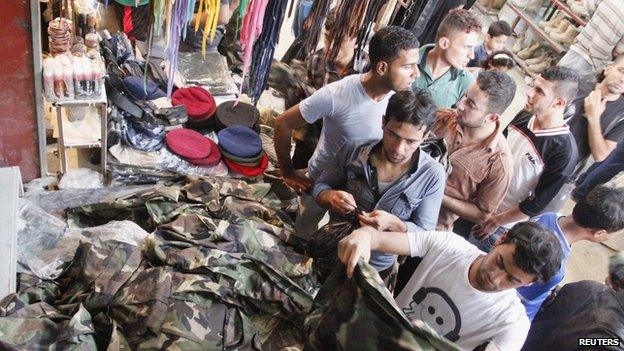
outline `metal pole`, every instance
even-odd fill
[[[45,124],[43,115],[42,74],[42,60],[41,31],[41,17],[39,0],[30,0],[31,27],[32,43],[33,67],[35,89],[34,87],[35,111],[37,122],[37,129],[39,154],[40,176],[47,176],[46,134],[45,129]]]

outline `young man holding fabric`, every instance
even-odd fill
[[[353,142],[348,140],[337,153],[335,163],[331,166],[324,168],[313,187],[313,195],[321,206],[330,210],[331,218],[353,212],[357,207],[367,211],[359,215],[360,224],[370,226],[381,231],[410,232],[434,229],[436,224],[444,189],[445,174],[442,165],[420,149],[420,144],[426,137],[435,117],[435,106],[427,93],[420,91],[413,92],[408,90],[398,92],[391,97],[383,120],[383,136],[381,140],[377,139]],[[383,279],[391,272],[396,260],[396,255],[374,252],[370,264],[381,273]]]
[[[559,270],[562,254],[561,247],[554,235],[536,223],[524,222],[516,225],[505,235],[491,252],[486,254],[459,236],[449,232],[421,232],[411,233],[381,232],[369,227],[357,229],[339,243],[338,256],[347,266],[347,274],[351,275],[359,259],[369,260],[371,250],[415,257],[422,257],[422,261],[406,286],[396,298],[397,304],[409,319],[426,323],[444,337],[454,342],[463,350],[472,350],[489,342],[485,350],[518,351],[522,346],[530,326],[526,313],[514,289],[534,282],[547,281]]]
[[[410,31],[396,26],[390,26],[382,29],[373,36],[369,44],[370,70],[363,75],[352,75],[330,84],[317,91],[311,96],[288,110],[276,119],[274,134],[274,143],[279,164],[285,183],[299,193],[309,191],[323,169],[332,165],[334,161],[334,155],[346,140],[379,139],[382,135],[382,116],[386,109],[388,101],[394,91],[407,90],[419,74],[418,67],[418,41]],[[308,164],[307,174],[295,173],[290,155],[292,131],[323,118],[323,127],[320,139],[313,155]],[[303,194],[300,198],[298,218],[295,226],[296,234],[306,240],[316,229],[326,210],[317,205],[313,197]]]

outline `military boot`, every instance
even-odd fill
[[[548,57],[547,51],[543,50],[538,50],[538,51],[534,53],[533,57],[527,58],[529,59],[524,60],[525,65],[531,65],[542,62],[542,61]]]
[[[561,19],[556,26],[549,26],[544,29],[545,34],[550,34],[554,32],[565,32],[570,23],[566,20],[565,19]]]
[[[562,33],[558,32],[551,32],[550,37],[554,40],[566,45],[570,45],[574,40],[578,34],[578,33],[577,29],[573,26],[570,25],[565,32]]]
[[[539,43],[535,42],[534,44],[526,48],[518,53],[517,56],[522,59],[526,59],[530,58],[533,54],[539,47]]]
[[[538,74],[545,70],[545,69],[550,67],[553,63],[553,58],[548,58],[550,59],[543,60],[542,62],[528,66],[528,69],[533,72]]]

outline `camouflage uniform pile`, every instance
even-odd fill
[[[53,349],[94,350],[144,349],[193,350],[239,350],[270,349],[285,342],[273,331],[277,328],[299,330],[310,307],[317,288],[314,277],[310,274],[311,260],[286,245],[292,232],[290,218],[281,210],[282,202],[269,195],[269,184],[248,184],[243,181],[209,179],[189,183],[181,187],[173,186],[140,191],[114,201],[75,208],[67,212],[70,225],[98,225],[114,220],[132,219],[153,233],[142,248],[118,241],[81,244],[71,262],[57,279],[45,281],[26,274],[20,274],[19,293],[7,296],[0,304],[0,349]],[[299,333],[291,332],[290,346],[302,341]]]
[[[101,233],[118,221],[131,220],[150,233],[146,239],[138,241],[101,234],[102,239],[83,236],[72,259],[63,266],[60,274],[54,280],[44,280],[33,275],[21,273],[18,280],[19,291],[0,300],[0,350],[332,350],[454,350],[452,345],[438,337],[427,327],[413,327],[398,310],[375,270],[366,264],[360,264],[354,279],[347,279],[342,264],[335,270],[314,301],[319,288],[311,259],[293,249],[301,246],[292,234],[292,221],[284,210],[290,204],[275,197],[267,183],[248,184],[244,181],[227,179],[201,179],[178,185],[137,189],[104,202],[72,208],[67,213],[69,227],[81,227],[82,232]]]

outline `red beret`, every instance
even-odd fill
[[[265,171],[268,166],[269,159],[266,153],[264,153],[258,165],[254,167],[247,166],[243,166],[238,164],[233,161],[226,158],[223,158],[224,161],[230,169],[240,174],[247,176],[257,176],[261,174]]]
[[[207,157],[215,150],[219,151],[216,144],[198,132],[188,129],[175,129],[167,133],[164,140],[171,151],[184,158],[195,159],[202,159]]]
[[[219,149],[216,143],[210,139],[206,138],[211,144],[211,152],[207,157],[203,158],[185,158],[187,162],[195,165],[202,166],[213,166],[219,163],[222,157]]]
[[[184,105],[191,120],[198,121],[206,119],[212,116],[215,112],[217,108],[214,97],[206,90],[198,86],[192,86],[185,88],[181,88],[175,91],[172,96],[172,104],[175,106],[180,105]]]

